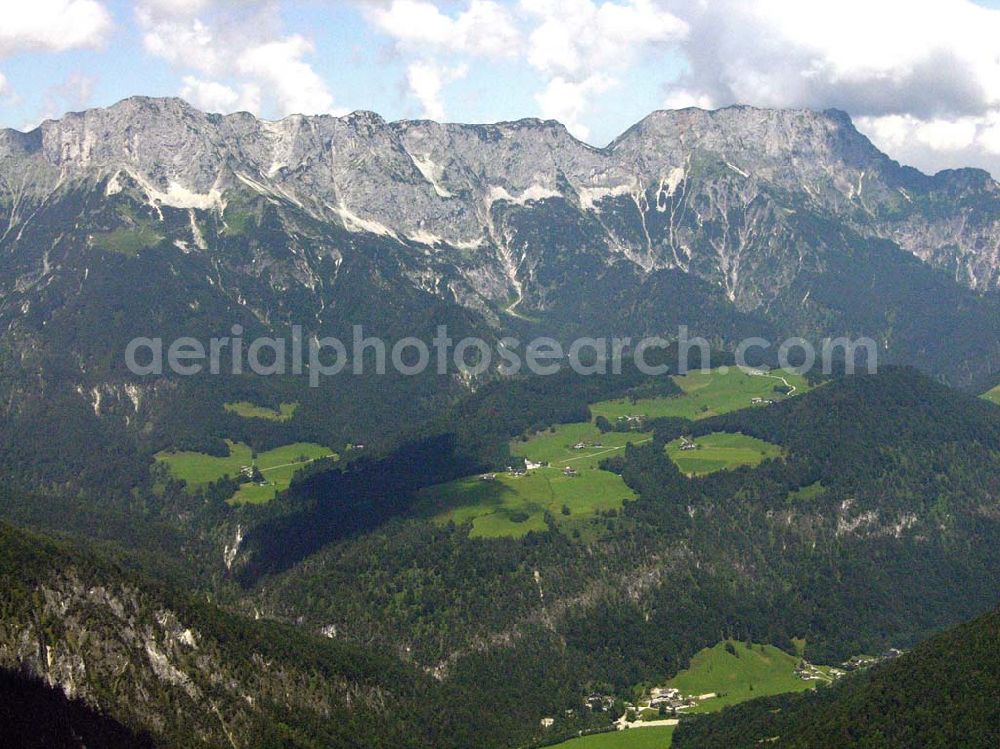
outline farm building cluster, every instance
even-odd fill
[[[699,445],[689,438],[687,437],[683,436],[680,438],[681,444],[680,449],[683,451],[688,451],[695,450],[699,449]]]
[[[267,485],[267,480],[255,464],[245,465],[240,466],[239,477],[242,482],[252,483],[261,486]]]
[[[677,688],[653,688],[650,693],[650,697],[649,708],[656,710],[662,709],[673,712],[693,707],[698,703],[699,698],[682,694]]]
[[[883,662],[897,658],[905,652],[895,648],[891,648],[877,656],[854,656],[841,664],[844,669],[849,670],[865,669]]]

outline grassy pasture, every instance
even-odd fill
[[[165,464],[174,478],[185,481],[191,488],[215,481],[227,475],[235,477],[243,465],[249,465],[252,461],[252,451],[248,445],[227,440],[230,455],[223,457],[212,456],[204,453],[189,451],[163,451],[156,454],[155,459]]]
[[[648,435],[633,433],[602,433],[591,423],[563,424],[533,435],[526,441],[515,440],[511,444],[511,453],[536,463],[548,463],[549,466],[533,469],[523,476],[498,473],[495,481],[484,481],[478,477],[470,477],[423,490],[420,505],[440,522],[472,523],[471,535],[479,537],[521,537],[531,530],[545,530],[544,514],[549,511],[560,525],[583,520],[599,512],[621,508],[624,500],[633,500],[635,496],[618,475],[598,469],[600,461],[623,449],[626,443],[648,441]],[[562,470],[571,466],[579,475],[566,477]],[[589,445],[580,449],[573,447],[581,442]]]
[[[547,430],[533,435],[525,442],[516,440],[511,443],[511,454],[538,462],[547,462],[556,467],[570,466],[578,470],[591,468],[596,469],[600,461],[621,450],[629,442],[638,443],[648,440],[648,435],[634,432],[625,433],[611,432],[603,434],[591,423],[557,425],[554,431]],[[589,445],[581,449],[577,449],[573,446],[582,443]]]
[[[737,368],[731,368],[725,371],[718,369],[709,372],[693,371],[683,376],[674,376],[673,380],[684,392],[671,397],[640,399],[634,403],[628,398],[605,401],[590,406],[594,416],[603,415],[612,422],[620,416],[635,415],[651,418],[676,417],[698,420],[753,406],[752,399],[759,398],[779,401],[787,397],[774,391],[775,386],[783,386],[782,377],[795,388],[794,395],[798,395],[809,389],[805,379],[801,376],[778,371],[764,375],[751,375]]]
[[[285,422],[290,420],[300,405],[296,402],[279,404],[278,410],[258,405],[248,401],[238,401],[224,404],[224,409],[228,412],[234,413],[243,418],[254,418],[280,422]]]
[[[420,502],[439,522],[472,523],[471,535],[475,537],[521,537],[532,530],[545,530],[544,514],[549,511],[559,524],[582,519],[601,511],[620,508],[624,499],[634,499],[634,495],[618,475],[598,470],[581,471],[577,477],[564,476],[560,468],[542,467],[522,476],[498,474],[494,481],[485,481],[478,477],[471,477],[423,490]],[[562,514],[564,505],[569,511],[569,515]]]
[[[674,727],[670,726],[638,728],[590,735],[574,739],[555,745],[552,749],[667,749],[671,744]]]
[[[258,455],[257,462],[258,469],[267,480],[267,485],[243,484],[234,496],[229,500],[231,504],[262,504],[274,498],[275,494],[288,488],[295,473],[307,463],[322,458],[335,457],[335,454],[325,447],[314,443],[291,443]]]
[[[93,245],[100,249],[121,254],[132,257],[136,256],[142,249],[155,245],[163,239],[149,224],[143,223],[133,228],[127,227],[120,227],[108,232],[101,232],[93,234],[91,238]]]
[[[545,530],[543,506],[548,503],[547,486],[537,480],[537,475],[531,474],[520,479],[518,485],[514,485],[515,478],[500,474],[495,481],[485,481],[478,477],[465,478],[423,490],[419,501],[426,506],[439,522],[472,523],[471,535],[479,537],[520,537],[533,530]]]
[[[196,452],[184,451],[174,452],[166,451],[158,453],[155,457],[157,461],[164,463],[175,478],[183,480],[193,489],[228,476],[235,478],[239,474],[241,467],[255,463],[268,482],[265,486],[244,483],[229,501],[233,504],[253,503],[257,504],[269,501],[279,491],[287,489],[295,472],[305,464],[316,459],[335,456],[328,448],[312,443],[292,443],[258,454],[255,461],[248,445],[227,440],[229,456],[218,457]]]
[[[735,654],[726,651],[726,641],[702,650],[693,657],[688,668],[667,682],[665,686],[678,689],[685,695],[718,695],[698,702],[698,706],[682,711],[686,714],[712,713],[728,706],[760,697],[809,690],[821,682],[802,680],[793,672],[800,659],[773,646],[754,644],[748,648],[745,642],[729,641]],[[671,745],[673,727],[647,727],[577,738],[555,746],[566,749],[663,749]],[[659,718],[658,713],[650,713],[649,719]],[[817,667],[821,673],[827,673],[826,667]]]
[[[764,460],[782,456],[782,450],[778,446],[759,439],[740,434],[723,433],[719,432],[692,440],[700,447],[694,450],[681,450],[683,442],[680,438],[666,445],[667,454],[684,474],[691,476],[705,475],[742,466],[756,466]]]
[[[986,393],[982,395],[983,398],[992,402],[996,404],[1000,405],[1000,385],[997,386]]]
[[[544,515],[548,511],[563,529],[571,527],[587,533],[587,519],[603,511],[621,508],[623,501],[636,498],[619,476],[598,469],[601,461],[618,453],[629,443],[640,444],[652,438],[647,432],[600,432],[592,421],[562,425],[510,442],[511,454],[536,463],[548,463],[549,467],[537,468],[521,478],[499,473],[495,481],[483,481],[478,477],[470,477],[422,490],[418,505],[424,513],[441,522],[472,523],[471,535],[481,537],[520,537],[533,530],[545,530]],[[675,396],[635,400],[623,399],[604,401],[590,405],[594,418],[603,415],[612,422],[620,416],[678,416],[694,420],[751,406],[753,397],[780,400],[784,397],[773,390],[781,381],[733,369],[729,371],[695,372],[674,379],[684,392]],[[700,451],[678,452],[682,472],[702,474],[743,465],[756,465],[766,458],[781,455],[780,447],[741,435],[715,435],[697,440],[706,446]],[[802,377],[780,373],[799,393],[808,388]],[[566,478],[561,470],[569,465],[580,475]]]
[[[696,707],[684,712],[688,713],[701,713],[717,711],[724,707],[759,697],[808,690],[819,682],[802,680],[793,672],[800,659],[773,646],[755,644],[748,649],[746,643],[729,641],[737,655],[727,652],[724,641],[693,656],[690,666],[668,682],[666,686],[675,688],[688,695],[699,695],[713,693],[719,696],[701,701]]]

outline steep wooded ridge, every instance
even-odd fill
[[[938,635],[895,660],[815,693],[758,700],[685,724],[675,733],[673,745],[679,749],[747,749],[765,745],[792,749],[835,749],[839,747],[965,747],[969,749],[989,749],[1000,744],[1000,708],[996,698],[1000,685],[1000,609]]]
[[[434,736],[443,721],[431,714],[435,686],[429,678],[394,660],[268,622],[252,622],[125,572],[101,558],[0,523],[0,668],[5,670],[0,683],[13,696],[9,708],[36,709],[42,726],[25,725],[31,714],[0,712],[0,734],[9,738],[15,730],[36,741],[58,736],[61,725],[77,726],[94,742],[88,746],[141,745],[137,734],[145,734],[159,745],[178,747],[410,747],[455,746],[447,736]],[[31,678],[56,687],[76,702],[68,705],[41,689]],[[116,721],[102,721],[86,708],[111,716]]]
[[[1000,410],[907,370],[888,369],[876,376],[845,378],[769,408],[685,423],[672,418],[654,423],[655,438],[609,463],[640,496],[616,516],[602,517],[596,538],[579,543],[554,528],[518,539],[470,539],[468,526],[440,525],[417,518],[397,518],[345,538],[334,538],[295,566],[241,593],[224,586],[218,595],[249,615],[295,622],[298,627],[248,621],[140,584],[118,571],[8,530],[0,541],[5,557],[0,665],[42,675],[135,729],[146,729],[171,746],[209,745],[268,746],[273,725],[289,746],[355,746],[512,747],[590,727],[600,718],[581,710],[581,696],[596,688],[625,696],[634,684],[668,678],[699,649],[726,637],[772,642],[791,650],[791,638],[806,638],[808,658],[823,663],[912,642],[994,605],[998,595]],[[786,459],[696,479],[683,477],[662,448],[679,433],[740,430],[784,447]],[[513,412],[527,400],[538,404],[498,430],[539,422],[588,417],[500,383],[460,407],[461,422],[484,430],[492,414]],[[285,553],[286,538],[264,532],[235,558]],[[420,476],[427,464],[405,458],[381,468]],[[351,503],[352,494],[318,496],[319,507]],[[297,510],[302,496],[275,503]],[[538,726],[549,715],[558,720],[549,732]],[[803,495],[801,488],[818,485],[824,490]]]

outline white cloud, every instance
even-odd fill
[[[530,64],[548,78],[545,88],[534,96],[544,116],[561,120],[573,134],[582,139],[589,137],[589,129],[583,121],[592,101],[617,83],[616,74],[626,70],[652,49],[671,45],[684,37],[688,30],[687,24],[652,0],[632,0],[597,2],[590,0],[521,0],[520,8],[534,26],[529,37],[527,58]]]
[[[590,130],[582,121],[582,116],[593,97],[597,96],[606,91],[614,84],[614,79],[599,72],[581,81],[572,81],[559,76],[551,79],[545,89],[535,96],[543,117],[556,119],[563,123],[574,136],[582,140],[589,138]]]
[[[68,75],[62,82],[48,87],[44,92],[40,108],[31,113],[30,118],[22,124],[20,130],[28,131],[33,129],[46,120],[59,118],[65,111],[81,110],[86,108],[91,102],[93,90],[96,81],[95,77],[76,70]],[[2,94],[2,86],[0,86],[0,94]]]
[[[525,60],[542,80],[542,89],[534,95],[542,116],[560,119],[579,138],[590,134],[583,120],[593,98],[617,83],[617,75],[656,48],[674,43],[688,32],[685,22],[661,6],[659,0],[522,0],[511,8],[489,0],[467,0],[462,3],[444,3],[440,0],[392,0],[367,6],[366,14],[374,27],[392,40],[396,53],[409,59],[405,81],[410,95],[422,102],[425,116],[441,119],[445,110],[443,91],[447,81],[442,71],[460,69],[476,58],[515,58]]]
[[[817,0],[813,2],[790,0],[665,0],[669,8],[688,23],[691,31],[681,47],[689,63],[689,72],[676,81],[668,102],[683,93],[688,102],[702,101],[717,106],[739,103],[768,107],[839,108],[848,111],[875,142],[896,157],[929,170],[966,161],[999,168],[1000,161],[985,155],[994,136],[991,124],[1000,108],[1000,12],[965,0]]]
[[[278,4],[269,0],[245,0],[238,4],[227,3],[222,0],[142,0],[136,5],[135,14],[146,51],[179,67],[197,70],[202,73],[217,76],[230,74],[240,53],[246,48],[273,40],[282,36]]]
[[[545,73],[574,77],[587,77],[597,72],[627,67],[651,46],[668,44],[679,40],[687,34],[687,24],[652,0],[626,0],[622,2],[594,2],[590,0],[521,0],[520,6],[524,12],[538,21],[530,35],[528,58],[531,65]]]
[[[137,7],[136,16],[147,52],[181,69],[198,73],[185,75],[180,94],[198,107],[224,112],[248,110],[258,114],[276,115],[329,113],[334,111],[334,98],[326,83],[306,59],[314,50],[312,42],[301,35],[284,33],[278,4],[272,0],[245,0],[239,4],[213,0],[145,0]]]
[[[477,56],[500,57],[517,55],[520,43],[520,33],[510,12],[498,3],[487,0],[470,0],[463,11],[453,17],[443,13],[435,3],[427,0],[393,0],[388,5],[371,8],[370,15],[378,29],[395,40],[401,49],[422,54],[434,52],[464,53]]]
[[[407,81],[412,95],[420,101],[423,109],[421,116],[430,120],[442,121],[446,119],[445,109],[441,94],[445,85],[466,75],[468,68],[462,65],[453,68],[445,67],[433,62],[419,61],[409,64],[407,71]]]
[[[190,16],[204,11],[212,4],[212,0],[144,0],[143,5],[148,11],[165,16]]]
[[[916,132],[919,141],[936,150],[958,150],[967,148],[975,142],[978,128],[977,122],[973,121],[968,118],[961,118],[956,120],[936,119],[921,123]]]
[[[429,0],[391,0],[387,3],[368,6],[367,16],[376,29],[392,39],[396,52],[404,57],[414,58],[407,65],[404,83],[409,95],[421,103],[423,117],[440,121],[446,118],[443,91],[448,83],[465,76],[468,69],[468,59],[481,58],[496,60],[516,57],[521,50],[522,35],[513,14],[501,4],[490,0],[468,0],[458,11],[451,14],[443,12],[437,3]]]
[[[184,85],[180,92],[180,96],[198,108],[209,112],[230,113],[236,111],[246,111],[255,112],[260,110],[261,93],[258,85],[250,83],[243,84],[239,91],[227,85],[216,81],[200,79],[190,75],[183,78]]]
[[[26,50],[64,51],[75,48],[99,46],[105,41],[112,28],[112,17],[103,4],[94,0],[30,0],[30,2],[8,2],[4,4],[0,26],[0,57]]]
[[[3,73],[0,73],[0,96],[3,96],[7,94],[9,88],[7,80]]]
[[[919,144],[937,150],[956,150],[969,147],[975,142],[977,133],[977,118],[962,118],[955,120],[946,120],[940,119],[925,121],[911,115],[888,115],[879,117],[858,117],[858,124],[868,132],[874,140],[891,149],[905,148],[908,144]]]
[[[975,164],[982,165],[1000,176],[1000,112],[994,111],[981,116],[967,116],[948,119],[942,118],[925,120],[911,115],[888,115],[876,117],[857,117],[854,123],[881,149],[906,163],[917,164],[929,171]]]
[[[994,113],[985,119],[977,134],[977,143],[986,153],[996,157],[1000,157],[1000,114]],[[1000,169],[993,173],[1000,178]]]
[[[237,65],[240,72],[270,86],[283,114],[306,114],[329,113],[334,109],[333,97],[323,80],[302,57],[313,52],[313,45],[301,36],[295,35],[247,49],[239,58]]]
[[[967,0],[836,0],[803,3],[799,0],[671,0],[671,7],[689,22],[692,32],[684,46],[692,68],[686,84],[720,101],[750,103],[766,106],[838,106],[871,115],[907,113],[925,117],[948,113],[970,114],[1000,100],[1000,65],[996,41],[1000,36],[1000,12],[985,9]]]
[[[193,68],[208,73],[218,72],[222,58],[225,56],[225,49],[217,43],[210,28],[198,18],[176,20],[172,18],[158,21],[148,16],[140,16],[140,24],[148,29],[143,37],[145,49],[151,54],[161,58],[175,65]]]
[[[697,93],[688,89],[682,88],[677,88],[669,90],[663,103],[663,107],[667,109],[681,109],[693,107],[704,109],[712,109],[715,105],[713,100],[709,95],[702,93]]]
[[[77,71],[69,74],[61,83],[51,87],[46,94],[51,107],[57,111],[61,108],[81,109],[90,104],[96,80],[94,76]]]

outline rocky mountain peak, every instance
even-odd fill
[[[765,170],[770,178],[780,172],[800,172],[836,168],[859,169],[881,168],[889,159],[856,129],[848,114],[838,110],[823,111],[763,109],[746,106],[733,106],[712,111],[695,108],[655,111],[617,138],[609,147],[614,154],[633,154],[639,151],[671,152],[677,156],[695,151],[712,153],[731,161],[745,171]]]
[[[530,119],[490,124],[444,124],[423,120],[388,123],[375,112],[359,111],[341,117],[294,115],[274,122],[243,113],[225,116],[204,114],[178,98],[132,97],[107,108],[69,114],[30,133],[0,131],[0,200],[18,205],[10,220],[15,225],[30,205],[77,184],[132,185],[149,205],[221,212],[232,190],[251,193],[347,230],[431,248],[479,249],[502,266],[504,278],[489,283],[519,290],[525,282],[524,249],[513,249],[499,214],[539,210],[550,202],[572,212],[579,225],[595,226],[573,242],[603,246],[607,262],[622,255],[648,271],[665,266],[694,272],[722,285],[730,299],[751,307],[763,302],[759,288],[746,296],[746,265],[752,237],[728,237],[701,260],[695,256],[707,250],[705,228],[717,216],[724,226],[732,210],[754,211],[757,231],[806,205],[865,234],[894,241],[922,259],[944,267],[963,283],[980,289],[995,286],[1000,278],[998,189],[985,173],[958,170],[932,178],[902,167],[877,150],[842,111],[776,110],[737,106],[711,111],[693,109],[654,111],[602,150],[577,141],[558,121]],[[961,195],[962,200],[940,203],[947,195]],[[621,227],[602,217],[612,213]],[[920,206],[935,203],[932,214]]]

